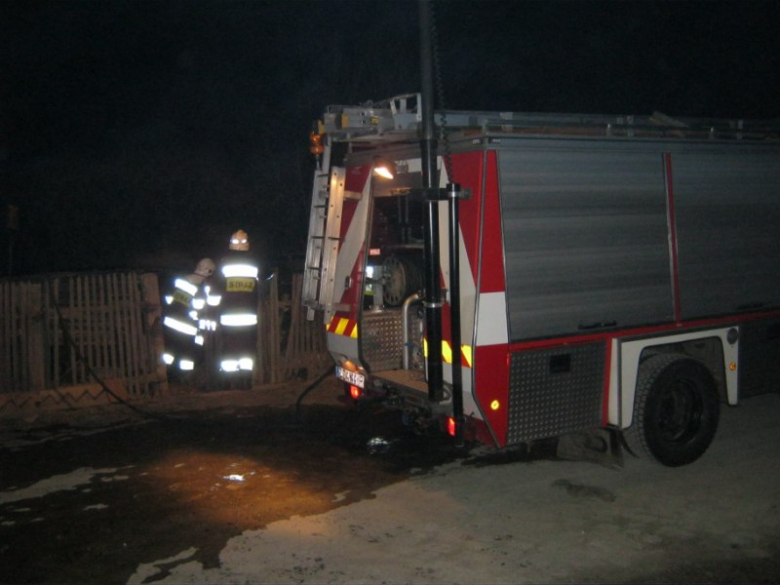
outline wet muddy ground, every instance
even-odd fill
[[[299,416],[290,408],[252,407],[220,413],[208,410],[142,417],[135,414],[108,427],[61,424],[21,428],[6,434],[6,448],[0,448],[0,564],[3,583],[124,583],[140,563],[175,555],[185,545],[197,548],[196,558],[206,567],[217,565],[219,553],[229,538],[284,518],[316,514],[369,497],[378,488],[397,482],[442,463],[466,456],[466,450],[456,450],[444,436],[434,433],[422,437],[412,428],[403,426],[397,413],[368,411],[316,404],[302,409]]]

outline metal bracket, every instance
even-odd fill
[[[458,184],[450,184],[445,188],[423,189],[425,188],[415,189],[398,189],[393,191],[393,195],[408,195],[415,200],[432,202],[433,201],[448,201],[452,199],[457,199],[466,200],[471,198],[471,189],[461,189]]]

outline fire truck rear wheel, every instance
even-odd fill
[[[633,420],[631,427],[622,433],[630,452],[639,457],[648,457],[665,466],[674,467],[689,464],[701,457],[712,442],[718,426],[720,405],[715,381],[707,368],[697,360],[674,354],[658,354],[648,359],[641,365],[635,396]]]

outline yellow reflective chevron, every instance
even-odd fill
[[[451,346],[447,340],[442,340],[442,358],[445,363],[452,364],[452,350]]]
[[[345,330],[349,323],[349,319],[343,318],[341,318],[338,323],[334,332],[338,335],[343,335]]]
[[[461,349],[462,353],[462,358],[463,356],[465,366],[471,368],[472,366],[472,347],[468,345],[463,345]]]
[[[467,367],[472,367],[472,347],[468,345],[461,345],[461,352],[462,364]],[[444,363],[451,364],[453,355],[451,345],[447,340],[442,340],[442,358]],[[423,338],[423,354],[426,358],[428,354],[428,346],[427,339]]]
[[[347,336],[354,339],[358,338],[357,322],[349,318],[334,316],[325,327],[327,332],[339,335]]]

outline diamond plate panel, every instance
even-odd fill
[[[359,329],[359,338],[361,345],[362,356],[371,371],[380,371],[398,369],[402,368],[402,352],[403,346],[401,310],[386,310],[379,312],[364,312]]]
[[[602,399],[604,385],[605,343],[596,343],[574,347],[563,347],[515,353],[511,355],[510,368],[508,445],[599,427],[601,423]]]

